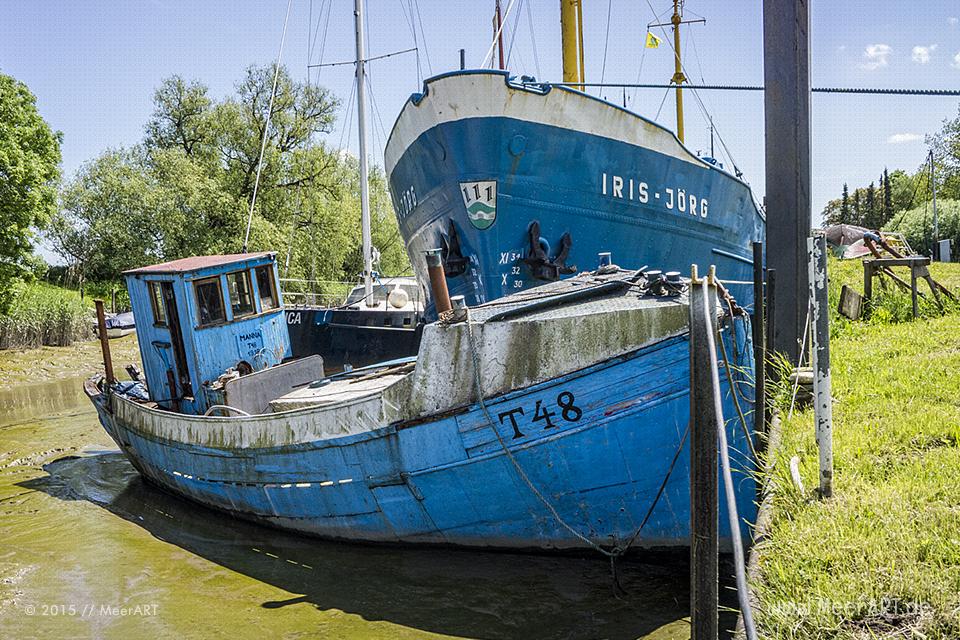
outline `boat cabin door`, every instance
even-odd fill
[[[178,408],[179,402],[182,398],[193,397],[183,338],[174,289],[172,282],[161,282],[161,292],[170,332],[171,346],[174,356],[175,372],[168,371],[168,382],[170,389],[170,397],[174,406]]]

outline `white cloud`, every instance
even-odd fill
[[[954,56],[952,65],[955,69],[956,68],[960,69],[960,52],[959,52]]]
[[[839,53],[840,52],[845,52],[847,48],[847,45],[843,44],[844,45],[839,45],[837,49]]]
[[[947,21],[950,26],[956,26],[960,20],[956,17],[948,17]]]
[[[926,64],[930,61],[931,55],[937,48],[938,45],[934,44],[927,46],[915,46],[912,50],[912,60],[917,63],[922,64]]]
[[[887,142],[891,144],[899,144],[915,142],[923,139],[923,135],[912,133],[897,133],[899,134],[894,134],[888,137]]]
[[[892,52],[892,47],[886,44],[879,43],[868,45],[863,53],[864,61],[861,67],[868,70],[873,70],[888,66],[888,58]]]

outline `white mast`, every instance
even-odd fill
[[[364,289],[366,305],[372,306],[372,246],[369,204],[368,173],[366,143],[366,130],[365,115],[366,109],[365,86],[365,58],[363,18],[363,0],[355,0],[356,52],[356,74],[358,105],[359,148],[360,185],[362,225],[362,245],[364,264]]]

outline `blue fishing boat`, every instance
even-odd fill
[[[678,276],[609,267],[473,308],[457,308],[425,327],[418,356],[325,378],[319,356],[289,360],[289,340],[280,299],[273,253],[192,258],[127,272],[127,286],[138,323],[145,380],[123,383],[92,379],[84,385],[106,430],[146,480],[200,504],[251,520],[312,535],[335,539],[537,549],[622,548],[689,544],[689,348],[686,284]],[[749,318],[735,307],[716,305],[721,334],[735,372],[724,383],[724,411],[735,416],[731,395],[747,382],[742,366],[752,361]],[[741,517],[753,520],[755,490],[744,425],[730,419],[728,437],[735,451]]]

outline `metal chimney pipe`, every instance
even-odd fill
[[[425,251],[428,272],[433,300],[438,314],[446,312],[452,309],[452,306],[448,290],[441,258],[441,249],[438,248]]]

